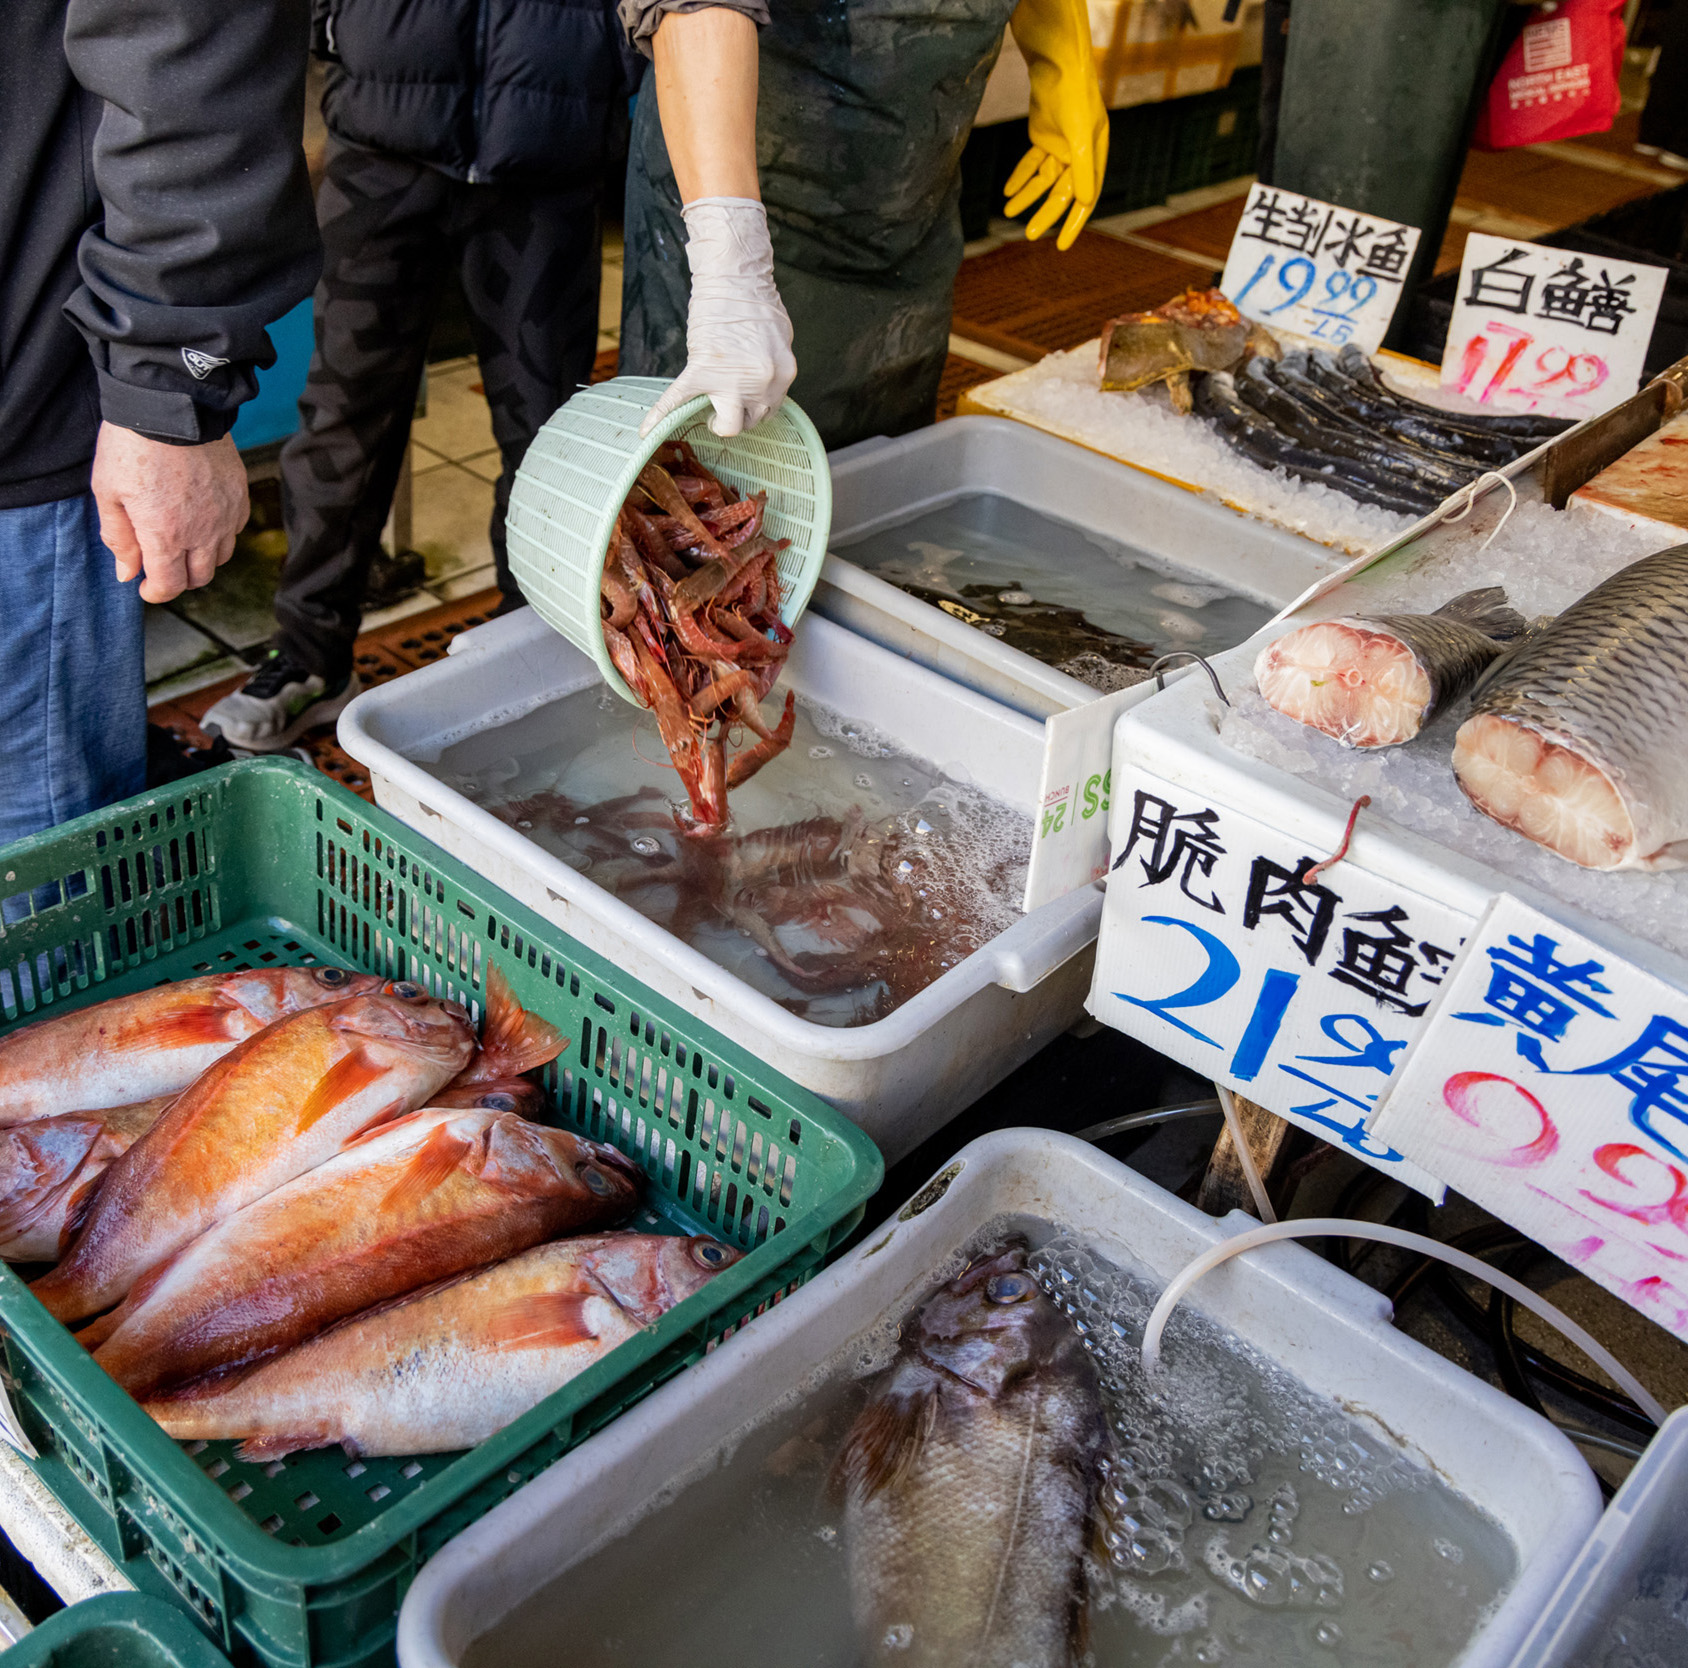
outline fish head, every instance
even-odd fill
[[[481,1166],[482,1178],[519,1194],[571,1198],[578,1208],[577,1227],[606,1226],[625,1219],[635,1209],[642,1191],[643,1177],[637,1166],[615,1147],[528,1120],[511,1112],[491,1116],[484,1135],[485,1156]]]
[[[915,1323],[914,1349],[924,1358],[988,1395],[999,1395],[1046,1363],[1072,1334],[1068,1324],[1027,1268],[1027,1251],[1023,1244],[974,1262],[926,1303]]]
[[[589,1259],[590,1272],[602,1289],[628,1314],[644,1325],[654,1324],[668,1310],[703,1287],[718,1274],[742,1259],[742,1253],[707,1235],[677,1236],[626,1233],[606,1236],[592,1252]]]
[[[276,967],[254,970],[240,975],[230,988],[237,1002],[266,1024],[295,1013],[379,991],[386,981],[379,975],[355,972],[340,966],[324,965],[305,967]]]
[[[334,1030],[370,1044],[384,1044],[412,1058],[425,1060],[453,1074],[467,1062],[476,1045],[475,1026],[467,1010],[456,1002],[434,997],[418,982],[404,980],[383,982],[379,990],[363,993],[337,1004],[330,1023]]]

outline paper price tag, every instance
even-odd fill
[[[1441,369],[1441,387],[1496,409],[1581,418],[1602,413],[1636,392],[1667,277],[1666,269],[1472,233],[1467,242]]]
[[[1220,288],[1242,313],[1274,330],[1296,334],[1337,348],[1350,343],[1369,354],[1379,346],[1391,323],[1420,235],[1417,229],[1258,183],[1252,187],[1227,258]]]
[[[1051,715],[1045,722],[1045,746],[1034,840],[1023,905],[1027,913],[1107,873],[1113,727],[1120,713],[1145,697],[1145,686],[1136,686],[1098,698],[1080,707]]]
[[[1548,1248],[1680,1337],[1688,1337],[1688,996],[1507,894],[1496,898],[1453,967],[1371,1125],[1372,1134]]]

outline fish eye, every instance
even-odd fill
[[[480,1108],[513,1113],[517,1108],[517,1102],[515,1097],[507,1091],[495,1091],[482,1095],[476,1103]]]
[[[588,1166],[581,1171],[587,1189],[600,1198],[608,1197],[616,1191],[614,1182],[601,1171],[594,1167]]]
[[[314,977],[319,984],[329,988],[340,988],[349,983],[352,976],[349,971],[338,967],[320,967],[314,971]]]
[[[694,1259],[706,1268],[717,1269],[725,1265],[728,1259],[728,1254],[725,1248],[716,1242],[705,1240],[693,1245],[692,1252]]]
[[[987,1283],[986,1294],[989,1301],[1004,1305],[1020,1302],[1035,1295],[1038,1289],[1036,1283],[1029,1275],[1022,1273],[1008,1273],[994,1277]]]
[[[391,983],[388,987],[389,993],[404,1000],[411,1001],[424,999],[427,993],[421,985],[413,981],[404,980]]]

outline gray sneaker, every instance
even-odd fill
[[[274,649],[243,686],[215,703],[200,720],[201,728],[210,736],[222,735],[230,746],[255,752],[272,752],[289,748],[307,729],[333,722],[361,688],[355,673],[331,688],[324,678],[291,661],[282,651]]]

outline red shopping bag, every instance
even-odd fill
[[[1537,7],[1508,52],[1489,90],[1472,141],[1479,148],[1493,150],[1579,136],[1608,129],[1620,108],[1619,82],[1625,39],[1623,15],[1625,0],[1558,0]]]

